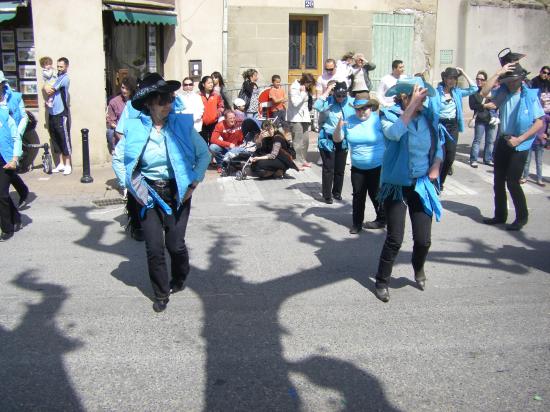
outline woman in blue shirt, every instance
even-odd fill
[[[442,191],[447,174],[452,174],[452,165],[455,159],[459,133],[464,131],[464,126],[462,104],[462,98],[477,93],[478,89],[469,76],[459,67],[455,68],[449,67],[441,73],[442,81],[438,86],[437,90],[439,101],[440,122],[447,130],[452,139],[448,138],[445,143],[445,157],[441,171],[440,182]],[[457,87],[458,79],[462,74],[468,83],[468,88],[461,88]]]
[[[381,184],[379,192],[379,201],[383,204],[387,223],[387,235],[380,257],[376,280],[375,295],[384,302],[389,302],[388,286],[391,276],[394,262],[401,247],[404,238],[405,218],[408,209],[412,225],[413,239],[412,264],[416,281],[419,288],[424,291],[426,277],[424,271],[424,265],[431,243],[431,227],[433,214],[439,220],[441,208],[433,182],[438,178],[440,165],[442,161],[442,147],[443,141],[437,121],[437,114],[433,110],[433,105],[424,106],[427,96],[435,96],[435,90],[419,77],[400,80],[385,93],[387,97],[395,96],[396,105],[382,111],[381,118],[383,132],[386,139],[386,146],[382,165]]]
[[[385,227],[385,218],[377,200],[379,186],[382,161],[385,148],[384,139],[378,114],[379,103],[376,99],[369,100],[369,92],[359,92],[356,96],[354,102],[349,104],[355,109],[355,113],[346,120],[340,119],[333,136],[334,142],[339,142],[346,138],[351,151],[351,180],[353,189],[352,214],[352,226],[350,230],[350,234],[358,234],[363,228],[370,229],[379,229]],[[367,192],[376,212],[376,220],[363,224]]]
[[[149,274],[155,297],[153,308],[158,313],[166,309],[170,294],[184,289],[184,283],[189,272],[189,259],[185,241],[185,234],[191,206],[191,197],[199,182],[203,179],[210,160],[207,144],[193,127],[193,116],[188,114],[177,114],[173,112],[174,94],[180,87],[180,81],[165,81],[157,72],[145,76],[131,102],[133,108],[141,112],[138,117],[126,119],[124,137],[116,146],[113,158],[113,167],[122,187],[126,187],[135,198],[141,207],[140,219],[146,244]],[[169,252],[171,260],[171,272],[169,276],[165,258],[165,248]]]

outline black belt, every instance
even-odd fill
[[[145,178],[146,182],[150,185],[157,188],[162,189],[169,187],[175,183],[174,179],[163,180],[163,179],[152,180],[147,178]]]
[[[456,117],[451,119],[444,118],[440,118],[440,121],[443,123],[452,123],[457,122],[457,118]]]

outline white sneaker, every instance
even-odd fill
[[[59,163],[57,167],[52,170],[52,173],[56,173],[63,172],[65,168],[64,164],[63,163]]]
[[[63,169],[63,174],[66,175],[70,175],[72,173],[72,169],[71,166],[65,166],[64,171]]]

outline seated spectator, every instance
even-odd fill
[[[226,110],[224,113],[224,120],[218,123],[213,130],[211,138],[211,143],[209,147],[216,160],[218,173],[221,173],[221,167],[223,156],[228,150],[233,149],[238,146],[243,142],[243,137],[240,125],[237,125],[236,116],[232,110]]]
[[[298,169],[293,160],[290,151],[290,145],[283,135],[276,129],[271,121],[267,120],[262,123],[262,129],[256,140],[256,156],[251,159],[252,165],[252,170],[261,178],[281,178],[289,168]]]

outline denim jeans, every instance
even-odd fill
[[[529,171],[531,160],[531,153],[534,152],[535,156],[536,172],[537,180],[542,180],[542,169],[544,149],[543,145],[533,145],[529,151],[525,165],[523,173],[523,178],[527,179],[529,175]]]
[[[477,162],[479,151],[480,144],[483,137],[485,137],[485,141],[483,159],[484,163],[488,163],[492,162],[493,158],[493,148],[496,132],[496,127],[491,126],[487,123],[475,122],[474,137],[472,144],[470,156],[470,162]]]
[[[225,154],[228,150],[225,148],[215,144],[211,144],[210,143],[209,148],[215,159],[218,166],[221,166],[223,159],[223,158]]]

